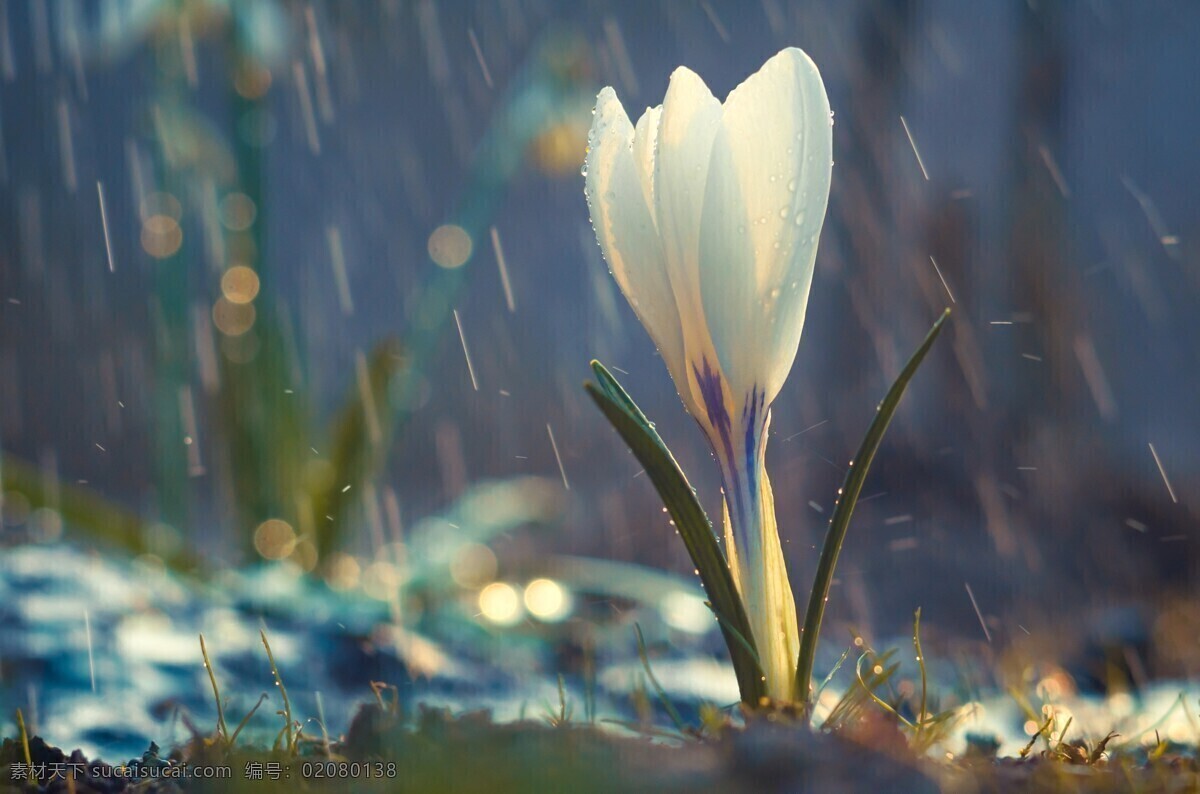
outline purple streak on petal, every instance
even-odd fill
[[[723,380],[719,372],[714,371],[705,356],[701,363],[702,369],[693,363],[693,372],[697,381],[705,407],[709,424],[719,437],[720,449],[717,448],[718,439],[710,439],[718,458],[722,463],[722,478],[733,504],[732,509],[740,514],[743,508],[741,490],[739,480],[733,471],[726,472],[725,468],[734,464],[731,420],[725,404]]]
[[[761,437],[761,424],[763,420],[763,402],[765,398],[765,390],[760,390],[756,384],[752,389],[743,411],[743,419],[745,431],[745,458],[744,463],[750,498],[757,499],[759,487],[757,479],[758,471],[758,456]]]
[[[766,419],[765,390],[755,385],[747,396],[741,412],[743,446],[740,459],[735,449],[732,421],[726,406],[724,390],[726,385],[720,375],[704,357],[698,366],[693,363],[693,370],[705,408],[711,435],[709,439],[718,460],[726,496],[729,503],[730,519],[736,543],[747,563],[759,544],[753,542],[758,520],[760,489],[758,466],[763,441],[762,434]]]

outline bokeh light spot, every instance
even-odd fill
[[[427,247],[430,256],[436,264],[444,268],[451,269],[458,268],[467,262],[471,255],[473,246],[471,238],[462,227],[452,224],[446,224],[435,229],[429,237]]]
[[[244,193],[238,192],[232,192],[223,198],[220,205],[221,219],[225,227],[233,231],[245,231],[252,225],[256,217],[257,209],[254,201]]]
[[[176,254],[182,243],[182,230],[177,221],[168,215],[156,214],[147,217],[143,223],[141,233],[141,243],[144,250],[151,256],[158,259],[164,259]]]
[[[587,148],[588,126],[572,120],[566,120],[549,126],[536,136],[531,145],[533,159],[538,168],[549,174],[561,176],[577,172],[583,163],[583,156]]]
[[[254,535],[254,545],[259,554],[267,559],[275,560],[282,559],[291,555],[295,547],[296,541],[296,535],[290,524],[280,519],[272,518],[261,523],[256,529]]]
[[[314,543],[307,539],[301,539],[296,544],[291,558],[300,568],[306,572],[310,572],[314,570],[320,557]]]
[[[400,570],[390,562],[379,560],[372,563],[365,568],[362,575],[362,582],[365,593],[371,598],[382,601],[389,601],[397,596],[403,579]]]
[[[221,333],[230,336],[238,336],[244,334],[253,327],[256,317],[256,312],[252,305],[234,303],[223,297],[218,299],[214,305],[212,314],[214,324]]]
[[[252,62],[247,62],[235,72],[234,81],[234,89],[242,97],[248,99],[258,99],[264,96],[269,89],[272,82],[272,76],[270,70],[259,64]]]
[[[534,616],[544,621],[553,622],[563,619],[568,614],[570,607],[570,598],[567,592],[555,581],[543,578],[534,580],[526,586],[523,599],[526,609]]]
[[[349,590],[358,586],[361,572],[360,565],[354,557],[340,552],[336,552],[331,555],[326,580],[331,588],[337,590]]]
[[[251,302],[257,297],[260,287],[260,281],[256,272],[250,267],[243,265],[236,265],[226,270],[221,279],[221,288],[224,298],[234,304],[247,304]]]
[[[509,626],[513,625],[520,621],[522,615],[520,599],[515,589],[507,583],[499,582],[494,582],[479,592],[478,602],[479,608],[483,616],[490,621],[498,625]]]
[[[450,572],[455,583],[464,588],[477,588],[492,580],[496,575],[498,564],[494,553],[487,546],[476,543],[468,543],[458,550],[452,559],[450,565]]]

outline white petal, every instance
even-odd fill
[[[633,155],[644,197],[652,215],[656,213],[654,194],[654,166],[659,128],[662,112],[662,106],[647,108],[636,125],[633,144]]]
[[[769,694],[773,698],[786,701],[795,701],[795,679],[799,648],[798,617],[777,527],[773,492],[764,467],[761,474],[763,524],[761,530],[763,549],[763,569],[764,615],[754,629],[756,642],[760,642],[759,651],[768,679]]]
[[[725,104],[721,128],[713,144],[700,231],[700,275],[704,313],[723,368],[734,390],[763,387],[769,403],[779,391],[793,363],[802,330],[818,240],[825,213],[831,176],[832,134],[828,100],[817,68],[803,51],[793,48],[780,52],[730,94]]]
[[[640,320],[652,337],[673,374],[683,369],[683,348],[678,314],[664,265],[661,247],[634,156],[634,130],[613,89],[605,87],[598,96],[589,141],[586,163],[585,193],[597,239],[616,281]]]
[[[700,301],[698,263],[701,211],[712,143],[720,124],[721,106],[701,79],[694,72],[682,67],[674,71],[663,103],[657,138],[654,186],[656,217],[666,265],[682,324],[685,353],[689,362],[699,362],[711,349]],[[689,384],[693,381],[689,373],[684,374],[685,382],[673,371],[680,391],[695,416],[702,401]]]

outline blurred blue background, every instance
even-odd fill
[[[98,496],[146,526],[119,536],[138,553],[189,553],[218,566],[254,559],[250,538],[265,519],[284,516],[300,540],[323,537],[293,554],[303,567],[322,573],[331,554],[372,548],[371,510],[392,511],[399,527],[446,507],[474,481],[534,474],[570,484],[551,532],[506,541],[525,558],[559,552],[639,562],[686,574],[692,569],[647,479],[579,387],[592,357],[609,364],[655,421],[713,513],[718,507],[715,468],[649,341],[608,274],[589,224],[579,172],[595,91],[613,84],[631,116],[661,101],[671,70],[686,63],[721,97],[783,46],[802,46],[821,68],[835,112],[835,180],[797,366],[775,406],[768,459],[796,587],[808,581],[837,487],[878,400],[944,304],[954,306],[952,325],[911,388],[863,494],[830,606],[835,623],[900,633],[917,605],[934,630],[977,638],[979,619],[963,587],[971,583],[983,616],[1001,639],[1034,622],[1074,624],[1098,608],[1186,595],[1197,580],[1200,305],[1198,102],[1200,6],[1192,3],[907,0],[708,2],[99,2],[0,0],[0,438],[5,458],[4,532],[12,542],[59,533],[37,506]],[[97,539],[69,518],[61,531],[89,548]],[[352,471],[348,497],[329,471]]]

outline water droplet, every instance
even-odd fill
[[[796,186],[796,182],[794,179],[789,181],[787,187],[790,192],[795,192]]]

